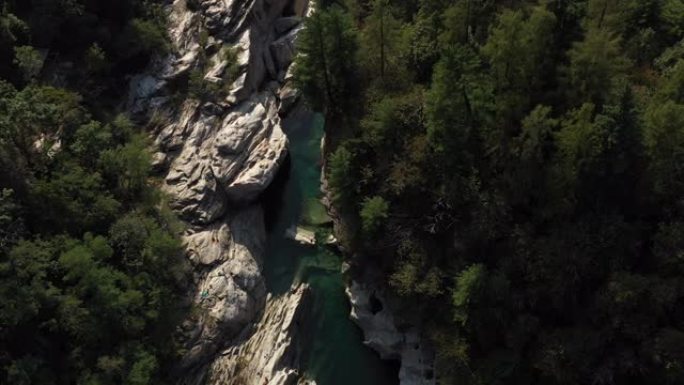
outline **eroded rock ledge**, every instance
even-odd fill
[[[155,149],[152,166],[164,179],[163,189],[168,193],[171,207],[189,224],[184,239],[188,257],[194,265],[193,316],[183,324],[183,334],[186,351],[178,370],[178,384],[293,384],[299,381],[297,336],[300,317],[306,309],[307,287],[299,286],[280,298],[268,298],[261,273],[265,239],[262,209],[255,201],[273,179],[287,152],[287,138],[281,127],[281,119],[297,101],[299,94],[292,85],[290,68],[294,55],[294,43],[308,9],[308,0],[176,0],[166,8],[169,15],[168,32],[173,48],[167,57],[159,59],[148,73],[132,78],[129,105],[132,114],[150,118],[155,128],[153,134]],[[190,77],[199,74],[212,91],[212,95],[178,97]]]

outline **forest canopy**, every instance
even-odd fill
[[[296,79],[314,107],[326,112],[330,150],[326,165],[331,195],[344,220],[344,241],[361,264],[379,264],[392,291],[401,297],[408,314],[424,314],[418,321],[437,351],[436,376],[441,384],[684,384],[684,102],[684,4],[678,0],[346,0],[324,3],[309,20],[300,40]]]
[[[167,43],[160,3],[138,0],[112,1],[56,0],[0,1],[0,384],[81,385],[148,385],[166,383],[171,365],[181,352],[174,331],[187,310],[183,294],[188,272],[179,239],[181,229],[152,180],[147,135],[122,113],[121,96],[127,89],[126,76],[143,69],[153,54],[165,49]]]

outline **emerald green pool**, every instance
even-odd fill
[[[306,222],[313,228],[324,221],[325,215],[322,207],[317,204],[320,195],[320,142],[324,129],[324,120],[321,114],[307,114],[284,120],[284,127],[290,141],[290,161],[265,197],[265,208],[268,227],[268,243],[264,264],[264,273],[269,291],[276,295],[287,291],[294,282],[307,282],[313,290],[313,307],[309,332],[303,334],[309,337],[303,366],[308,376],[314,378],[318,385],[393,385],[398,383],[398,368],[380,359],[376,353],[364,346],[362,333],[349,318],[349,305],[345,295],[341,271],[341,257],[322,248],[304,246],[284,237],[288,227]]]

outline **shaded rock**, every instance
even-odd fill
[[[270,46],[270,50],[274,60],[277,70],[286,70],[294,60],[295,54],[295,50],[296,38],[302,27],[299,27],[294,29],[286,35],[274,41]]]
[[[310,8],[309,6],[310,0],[292,0],[291,5],[290,13],[300,17],[308,16],[309,10],[310,12]]]
[[[152,98],[166,86],[166,82],[164,81],[149,75],[140,75],[133,77],[129,84],[128,108],[131,113],[135,115],[143,112]]]
[[[301,23],[302,22],[302,18],[298,16],[290,16],[288,17],[284,17],[277,19],[274,23],[274,27],[276,34],[282,35]]]
[[[219,105],[214,103],[208,102],[209,103],[205,103],[202,107],[202,113],[205,114],[210,115],[221,116],[224,111],[223,107]]]
[[[164,170],[167,166],[167,162],[168,158],[167,154],[162,152],[157,152],[153,154],[151,164],[152,170],[156,172],[160,172]]]
[[[351,303],[351,318],[362,329],[365,339],[364,343],[379,353],[382,359],[401,360],[401,366],[399,374],[400,385],[435,385],[433,362],[433,354],[422,342],[419,331],[414,326],[402,332],[396,326],[394,316],[389,308],[380,292],[356,281],[352,281],[346,288],[346,293]]]
[[[280,101],[279,114],[282,116],[289,114],[299,100],[301,96],[301,91],[300,91],[294,87],[288,82],[280,89],[279,96]]]

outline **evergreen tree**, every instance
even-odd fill
[[[298,87],[308,95],[315,108],[324,110],[331,114],[337,114],[351,106],[350,99],[354,92],[354,82],[356,70],[355,61],[357,42],[356,33],[349,15],[336,6],[325,10],[319,10],[306,21],[306,27],[299,38],[298,55],[295,64],[295,73]]]

